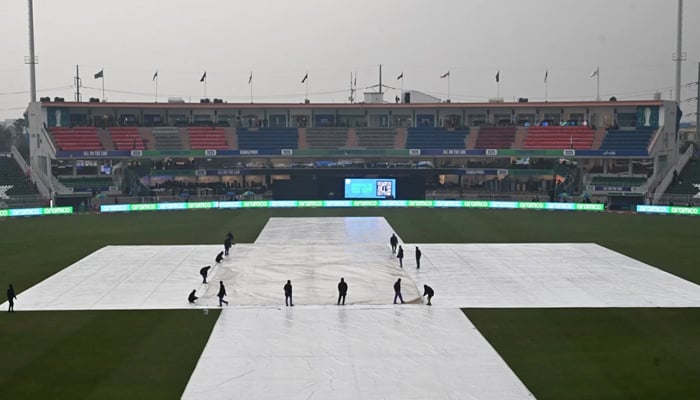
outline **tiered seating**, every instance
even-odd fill
[[[152,132],[155,139],[155,146],[156,150],[183,150],[184,146],[181,138],[179,133],[179,129],[174,127],[157,127],[153,128]]]
[[[523,147],[525,149],[591,149],[594,139],[595,131],[586,126],[566,126],[568,127],[552,126],[543,127],[537,126],[528,127],[528,132]]]
[[[634,130],[608,130],[608,131],[600,147],[603,150],[646,150],[650,140],[654,132],[655,128],[638,128]]]
[[[691,160],[686,166],[682,172],[678,177],[677,182],[671,185],[667,191],[667,193],[674,194],[697,195],[700,191],[700,162]]]
[[[356,130],[357,142],[358,146],[370,149],[393,149],[394,147],[396,132],[394,129],[369,129],[365,128]]]
[[[516,127],[481,127],[479,130],[475,145],[475,149],[510,149],[515,139],[516,131]]]
[[[191,149],[228,149],[228,145],[224,133],[224,129],[220,127],[216,128],[206,127],[190,127],[188,131],[190,139]]]
[[[438,149],[466,149],[465,140],[467,136],[467,131],[449,131],[445,129],[433,128],[409,128],[407,137],[406,148],[413,149],[427,148]]]
[[[238,145],[239,149],[298,149],[298,132],[297,128],[262,128],[254,130],[250,130],[243,128],[237,128]]]
[[[306,131],[306,139],[309,149],[337,149],[346,146],[348,141],[348,128],[308,128]]]
[[[66,186],[73,189],[75,192],[96,191],[105,191],[109,190],[109,187],[115,185],[113,179],[109,177],[59,177],[59,181]]]
[[[102,150],[104,149],[97,134],[97,129],[94,127],[77,127],[73,128],[55,127],[50,129],[50,130],[54,137],[59,150],[70,151],[97,150]]]
[[[0,157],[0,186],[7,190],[0,191],[9,197],[21,195],[29,195],[38,193],[33,184],[27,179],[26,175],[14,159],[10,157]],[[0,200],[4,200],[1,196]]]
[[[145,150],[146,148],[137,127],[112,127],[108,129],[116,150]]]
[[[647,180],[647,178],[641,177],[615,176],[597,176],[592,178],[591,185],[600,186],[624,186],[635,187],[643,185]]]

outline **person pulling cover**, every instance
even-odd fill
[[[202,284],[207,284],[207,278],[209,270],[213,267],[210,266],[206,266],[200,269],[200,275],[202,276],[203,280]]]

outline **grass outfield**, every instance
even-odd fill
[[[700,284],[700,270],[697,263],[697,234],[700,230],[700,219],[689,217],[596,213],[476,210],[384,209],[246,209],[99,215],[95,214],[0,220],[0,284],[13,283],[19,294],[15,309],[21,311],[22,291],[105,245],[112,244],[220,244],[226,232],[232,229],[238,242],[253,242],[270,216],[385,216],[403,239],[409,242],[595,242]],[[175,398],[181,394],[211,329],[214,317],[201,324],[201,314],[174,311],[70,312],[1,314],[0,319],[0,359],[5,361],[0,370],[0,393],[13,393],[15,398],[74,398],[78,387],[87,397],[102,398],[117,384],[120,398]],[[560,398],[555,379],[598,387],[598,392],[617,398],[620,379],[637,386],[649,380],[649,370],[644,366],[631,365],[612,348],[606,364],[612,370],[626,370],[625,376],[590,373],[581,379],[574,369],[566,370],[554,365],[542,365],[538,359],[520,357],[511,350],[525,339],[537,343],[541,326],[564,324],[545,310],[509,310],[516,318],[503,315],[504,310],[478,310],[477,326],[491,339],[487,325],[494,322],[504,331],[518,332],[518,336],[492,342],[506,360],[517,372],[533,370],[541,376],[521,375],[521,379],[540,399]],[[637,345],[662,349],[666,360],[700,359],[697,346],[670,346],[667,341],[690,344],[698,339],[697,309],[674,311],[681,313],[670,319],[664,309],[641,310],[645,324],[636,323],[640,318],[612,318],[608,310],[598,313],[588,310],[567,310],[569,329],[580,332],[593,332],[600,343],[619,343],[621,334]],[[556,359],[565,347],[585,349],[587,337],[552,331],[541,356]],[[670,393],[665,398],[674,398],[680,387],[699,384],[686,381],[687,374],[665,374],[655,387],[656,393]],[[168,333],[189,328],[191,323],[206,332],[179,337]],[[572,353],[572,364],[584,363],[588,352]],[[669,326],[667,331],[656,330],[654,337],[647,334],[651,325]],[[128,318],[133,318],[136,328],[128,341]],[[125,355],[138,350],[137,360],[143,360],[138,366]],[[182,363],[175,362],[165,354],[184,354]],[[91,351],[85,343],[100,343],[102,350]],[[33,388],[32,395],[19,393],[25,384]],[[105,338],[112,329],[120,340]],[[577,399],[606,398],[582,394]],[[96,375],[83,379],[84,369]],[[541,388],[541,382],[549,383],[554,389]],[[54,370],[66,366],[56,379]],[[620,310],[634,315],[635,310]],[[169,317],[178,313],[184,317]]]
[[[539,400],[568,400],[581,399],[614,400],[700,399],[700,308],[686,309],[468,309],[464,311],[480,331]]]
[[[5,313],[0,314],[0,354],[3,361],[0,365],[0,391],[3,399],[174,399],[180,397],[203,349],[219,314],[219,310],[212,310],[206,315],[200,310],[159,310],[155,311],[80,311]]]

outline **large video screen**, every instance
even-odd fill
[[[345,184],[344,197],[347,199],[396,199],[396,180],[391,178],[380,178],[376,179],[360,178],[345,178]]]

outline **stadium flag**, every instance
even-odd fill
[[[156,70],[153,76],[152,80],[155,81],[158,76],[158,71]]]
[[[200,79],[200,82],[204,82],[205,81],[207,76],[207,72],[205,71]]]
[[[94,74],[94,79],[104,78],[103,75],[103,69],[98,72],[99,73]]]
[[[546,69],[544,77],[544,83],[547,83],[548,77],[548,69]]]
[[[352,85],[357,86],[357,73],[355,73],[354,80],[354,84]]]
[[[450,71],[447,71],[447,72],[441,75],[440,78],[442,78],[440,79],[445,78],[450,76]]]
[[[397,80],[399,80],[403,79],[404,73],[402,72],[397,78]]]
[[[251,70],[248,82],[248,84],[251,84],[252,82],[253,75]]]
[[[590,74],[590,77],[593,77],[598,75],[599,73],[599,68],[600,67],[596,68],[596,70]]]
[[[500,81],[500,70],[498,70],[496,75],[495,78],[496,82],[499,83]]]
[[[307,72],[301,81],[301,83],[305,83],[308,78],[308,72]]]

